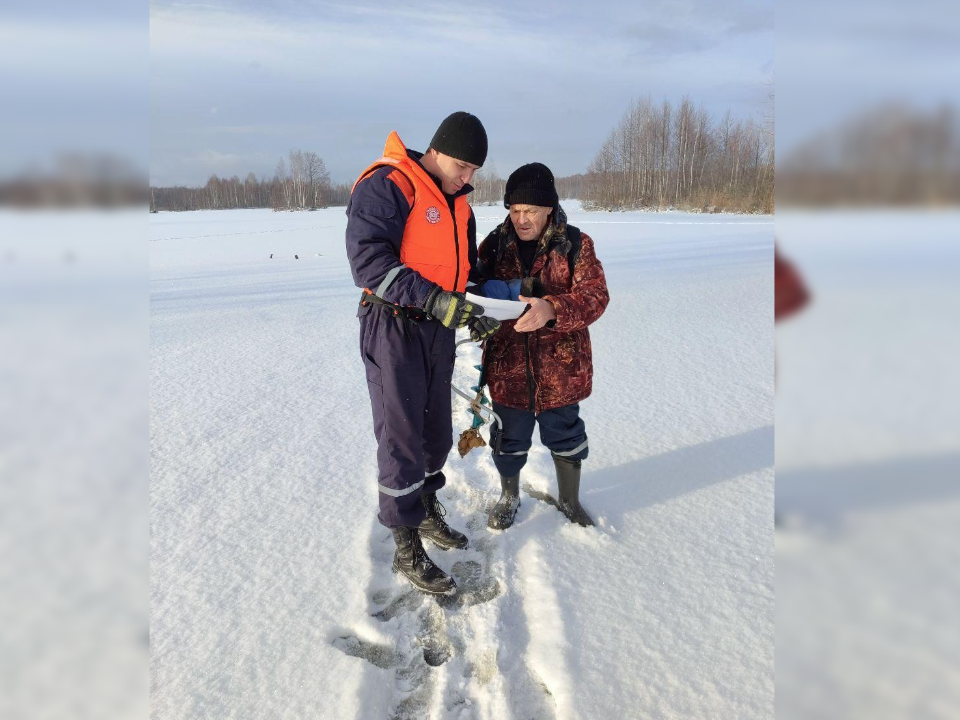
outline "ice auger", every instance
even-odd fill
[[[474,366],[480,374],[477,384],[469,388],[476,394],[472,395],[451,384],[452,390],[470,403],[469,413],[472,417],[472,425],[461,433],[457,446],[458,452],[462,458],[474,448],[487,446],[480,432],[481,426],[492,419],[497,421],[498,427],[502,427],[502,422],[491,406],[490,401],[485,392],[486,376],[486,368],[484,364]],[[457,346],[473,341],[468,338],[457,342]],[[498,443],[496,439],[492,439],[495,453],[498,449]]]

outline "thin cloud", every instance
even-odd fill
[[[745,3],[721,23],[706,2],[640,5],[621,2],[532,4],[519,11],[499,0],[481,7],[383,5],[365,4],[277,2],[190,5],[154,2],[151,26],[151,153],[156,162],[164,161],[164,174],[202,184],[206,170],[194,165],[177,171],[174,158],[190,157],[211,146],[226,155],[266,158],[247,170],[271,174],[278,158],[293,148],[313,149],[323,157],[334,179],[348,181],[378,153],[387,134],[396,129],[411,147],[423,150],[439,120],[453,110],[464,109],[481,116],[490,137],[490,157],[503,174],[529,159],[545,162],[560,175],[583,171],[630,102],[640,94],[677,100],[684,94],[706,102],[711,112],[758,113],[741,100],[764,79],[759,67],[773,55],[772,41],[761,33],[732,39],[723,34],[757,3]],[[717,99],[717,87],[736,88],[736,99]]]
[[[195,160],[206,165],[213,166],[230,166],[239,164],[243,158],[239,154],[225,153],[210,149],[205,149],[199,155],[192,159],[188,158],[188,160]]]

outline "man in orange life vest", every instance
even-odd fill
[[[476,259],[476,221],[465,196],[473,189],[468,183],[487,157],[487,137],[479,118],[459,111],[443,120],[425,153],[408,150],[395,132],[388,137],[382,157],[364,170],[354,186],[347,209],[346,247],[355,283],[363,288],[358,315],[361,329],[360,346],[371,401],[378,451],[380,523],[391,529],[397,548],[392,567],[423,592],[448,595],[456,591],[455,581],[428,558],[421,541],[424,537],[442,549],[467,547],[467,537],[447,525],[436,492],[446,484],[442,469],[453,442],[451,392],[456,328],[467,327],[476,341],[496,333],[500,323],[483,315],[483,308],[468,302],[463,294]]]

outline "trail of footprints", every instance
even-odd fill
[[[457,583],[458,591],[454,596],[428,596],[417,591],[400,579],[393,588],[377,590],[371,594],[372,616],[383,624],[398,619],[397,646],[376,644],[348,634],[337,638],[331,644],[347,655],[363,659],[381,669],[394,670],[398,702],[389,716],[390,720],[424,720],[435,693],[437,683],[436,670],[455,657],[465,657],[463,675],[485,685],[502,670],[498,667],[497,649],[492,648],[468,659],[462,625],[456,621],[460,613],[498,598],[504,590],[500,581],[489,573],[496,546],[496,539],[486,531],[488,515],[495,501],[474,488],[461,486],[460,492],[467,495],[474,510],[466,523],[471,545],[467,553],[482,560],[468,559],[455,561],[450,571]],[[549,690],[525,668],[512,667],[510,683],[517,691],[534,683],[540,690],[536,700],[523,691],[524,699],[518,703],[510,702],[523,718],[547,719],[555,717],[555,706]],[[374,561],[382,567],[389,568],[394,548],[392,538],[388,535],[373,544]],[[448,687],[444,701],[447,711],[456,716],[470,701],[458,690]],[[443,551],[432,546],[427,549],[435,558],[444,558]],[[453,631],[448,626],[448,619],[457,624]]]

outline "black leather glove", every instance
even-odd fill
[[[430,293],[424,305],[424,310],[446,327],[453,329],[466,326],[469,320],[473,317],[483,315],[484,307],[468,302],[463,293],[446,291],[437,285]]]
[[[488,316],[473,317],[468,321],[468,325],[471,339],[475,342],[481,342],[496,333],[501,328],[501,323],[497,320]]]

